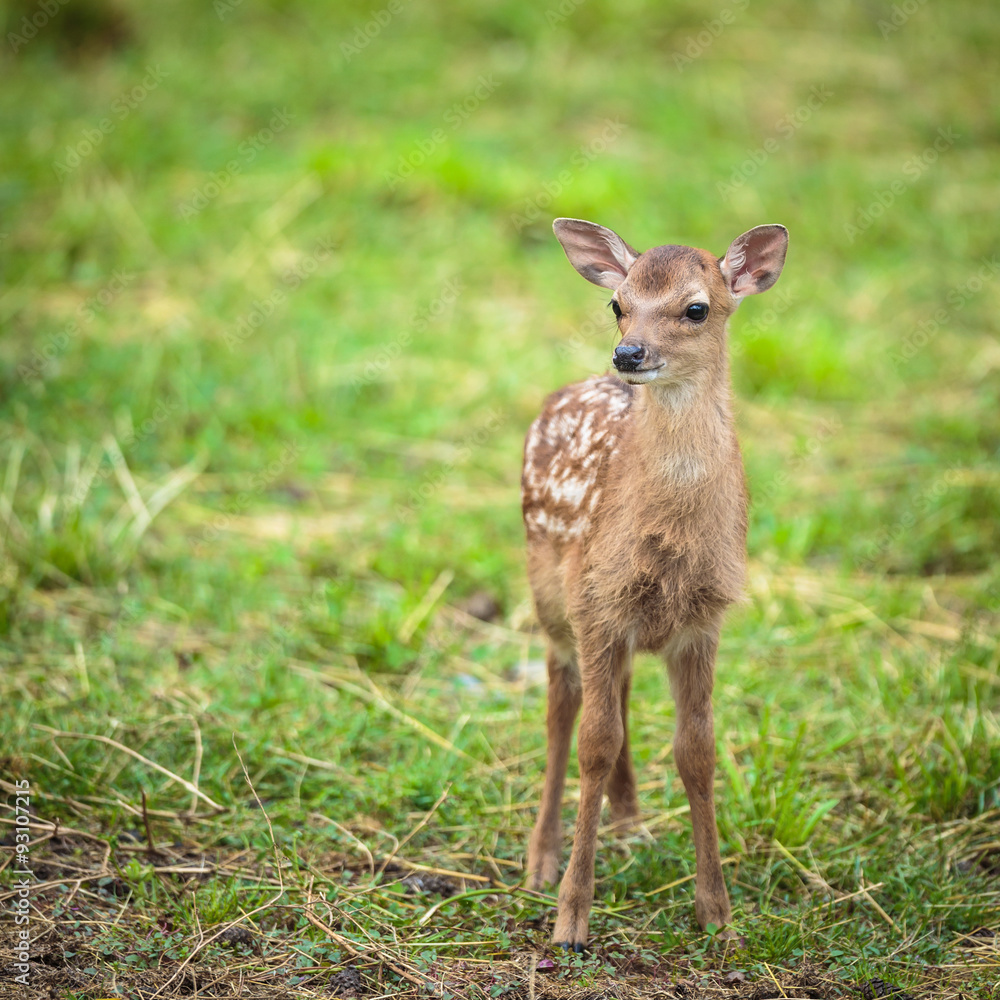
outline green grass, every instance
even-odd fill
[[[14,780],[28,779],[38,819],[75,832],[35,843],[35,987],[87,998],[148,985],[206,996],[346,989],[355,968],[367,990],[417,993],[428,977],[453,996],[522,992],[548,948],[553,900],[517,891],[544,759],[544,690],[529,667],[542,657],[524,572],[518,494],[521,437],[549,390],[606,367],[615,336],[603,295],[575,276],[548,230],[556,214],[610,224],[636,247],[676,242],[722,250],[751,225],[781,221],[792,233],[787,267],[775,291],[745,303],[732,323],[734,392],[753,502],[748,599],[726,622],[716,683],[720,831],[741,948],[698,931],[693,916],[694,856],[682,787],[671,763],[672,704],[658,663],[638,664],[632,722],[644,817],[656,841],[602,839],[591,956],[560,957],[535,985],[556,995],[613,984],[632,997],[683,979],[692,997],[766,985],[839,997],[874,975],[919,995],[993,997],[999,981],[996,823],[1000,815],[1000,365],[995,207],[1000,91],[994,64],[1000,17],[988,4],[920,5],[902,24],[892,5],[696,4],[399,4],[364,30],[381,7],[300,1],[159,5],[72,0],[22,46],[8,37],[41,8],[8,4],[0,71],[0,715],[5,830],[13,824]],[[461,610],[486,594],[500,610],[489,625]],[[577,785],[574,763],[567,790],[567,834]],[[250,932],[208,940],[234,922]]]

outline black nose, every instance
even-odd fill
[[[614,351],[613,362],[616,368],[620,371],[633,371],[637,369],[645,356],[644,348],[640,346],[620,344]]]

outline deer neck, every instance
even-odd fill
[[[645,384],[638,387],[633,405],[634,423],[633,445],[647,486],[655,490],[682,490],[713,483],[732,461],[733,425],[729,376],[727,360],[724,354],[717,365],[700,373],[694,378],[672,385]]]

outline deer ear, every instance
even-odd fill
[[[770,288],[777,280],[783,268],[788,244],[788,231],[783,225],[771,224],[756,227],[736,238],[730,246],[726,254],[719,262],[722,273],[733,295],[739,299],[746,295],[760,293]]]
[[[617,290],[639,254],[611,230],[591,222],[576,219],[556,218],[553,223],[554,234],[562,246],[570,262],[581,275],[594,284]]]

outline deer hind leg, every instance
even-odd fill
[[[562,834],[561,805],[573,728],[582,698],[581,684],[575,653],[566,648],[550,643],[547,656],[548,688],[547,717],[547,759],[544,786],[538,817],[529,842],[527,868],[530,874],[529,885],[536,889],[558,881],[560,867]]]
[[[621,750],[608,782],[608,795],[612,822],[620,833],[629,832],[639,824],[640,812],[636,789],[636,782],[628,735],[628,703],[631,684],[631,664],[627,662],[623,675],[621,685],[621,715],[624,735]]]
[[[595,656],[581,650],[580,663],[583,688],[583,708],[578,738],[581,793],[571,859],[559,889],[557,918],[553,938],[556,944],[582,952],[587,939],[589,915],[594,896],[594,869],[597,835],[606,780],[618,761],[624,741],[624,725],[622,717],[622,686],[627,664],[627,650],[622,646],[608,646]]]
[[[707,632],[688,632],[673,640],[666,651],[671,686],[676,704],[677,723],[674,744],[674,755],[689,801],[696,855],[695,910],[700,926],[705,929],[710,922],[720,928],[731,921],[730,904],[721,868],[714,800],[715,744],[711,696],[713,687],[715,658],[718,642],[718,629]]]

